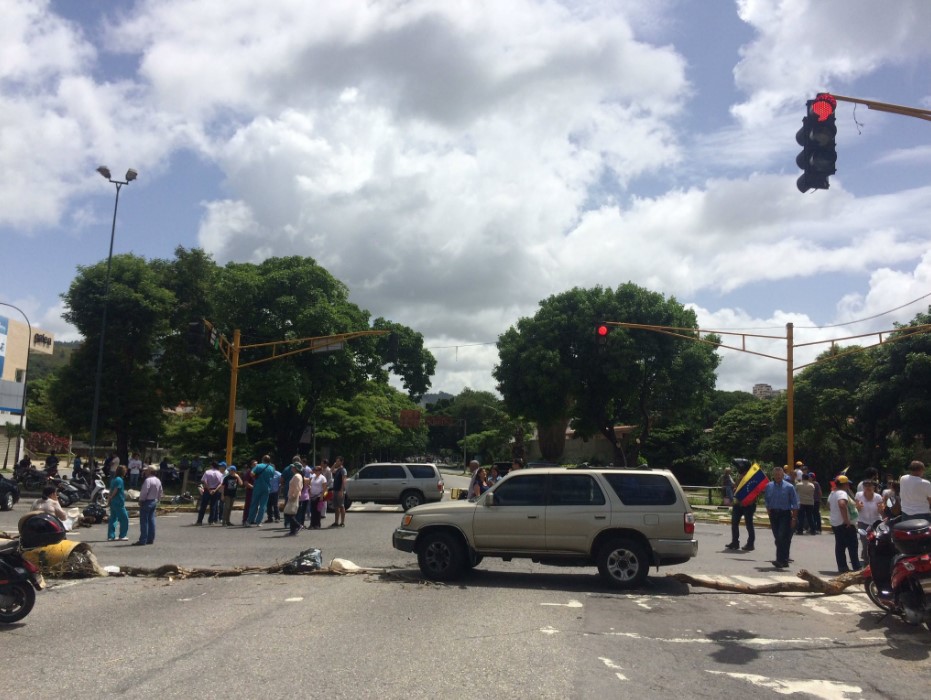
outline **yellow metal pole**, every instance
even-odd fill
[[[787,366],[787,460],[786,464],[788,469],[794,469],[794,356],[793,354],[794,350],[793,335],[794,327],[793,323],[786,323],[787,358],[786,362]]]
[[[230,361],[231,369],[228,417],[228,426],[226,448],[226,460],[227,464],[232,464],[234,430],[235,428],[235,411],[238,381],[239,359],[241,332],[238,328],[233,331],[233,338]]]

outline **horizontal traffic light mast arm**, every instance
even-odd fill
[[[267,342],[240,346],[240,351],[249,349],[264,348],[270,348],[272,352],[270,356],[256,360],[239,364],[238,368],[244,368],[307,352],[311,352],[347,341],[367,336],[378,336],[391,334],[390,330],[367,330],[333,335]],[[283,352],[278,351],[279,346],[293,345],[296,344],[307,344],[307,346]]]
[[[921,119],[931,121],[931,110],[886,103],[858,98],[842,96],[831,93],[836,100],[858,104],[863,104],[872,110],[888,112]]]
[[[838,342],[866,337],[878,336],[878,341],[870,345],[851,348],[806,364],[794,366],[794,371],[818,364],[835,360],[842,357],[868,350],[879,345],[892,343],[909,338],[913,336],[931,331],[931,323],[922,325],[902,327],[889,330],[863,334],[829,340],[817,341],[795,345],[796,348],[813,345],[831,343],[832,348]],[[882,337],[886,334],[896,333],[896,337]]]
[[[785,336],[776,336],[691,328],[617,322],[605,322],[605,325],[631,329],[646,330],[715,347],[730,349],[780,361],[786,362],[786,358],[751,350],[746,347],[746,338],[759,338],[779,340],[786,340]],[[714,342],[700,337],[700,333],[737,336],[742,339],[741,346],[729,345],[724,343]]]

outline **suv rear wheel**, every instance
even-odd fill
[[[412,508],[422,504],[424,501],[423,495],[419,492],[410,490],[402,493],[400,501],[404,511],[410,510]]]
[[[12,492],[8,491],[0,495],[0,510],[7,511],[13,509],[14,501]]]
[[[442,581],[452,580],[458,577],[462,571],[465,561],[465,552],[460,542],[453,536],[447,533],[440,532],[426,534],[418,550],[418,563],[422,573],[427,579]]]
[[[600,574],[611,586],[618,588],[636,588],[643,584],[647,576],[649,565],[646,552],[641,544],[629,539],[618,538],[606,542],[599,550],[597,557],[597,563]]]

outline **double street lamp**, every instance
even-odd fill
[[[136,179],[138,175],[137,171],[131,168],[127,170],[124,181],[114,180],[108,167],[100,166],[96,170],[103,177],[115,185],[116,191],[106,272],[103,309],[95,380],[95,384],[91,424],[90,451],[89,457],[92,470],[95,463],[95,454],[98,424],[99,405],[101,389],[101,382],[109,297],[111,270],[118,204],[121,187],[128,184]]]

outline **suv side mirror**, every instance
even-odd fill
[[[496,505],[494,492],[487,492],[484,496],[483,501],[483,506],[488,507]]]

